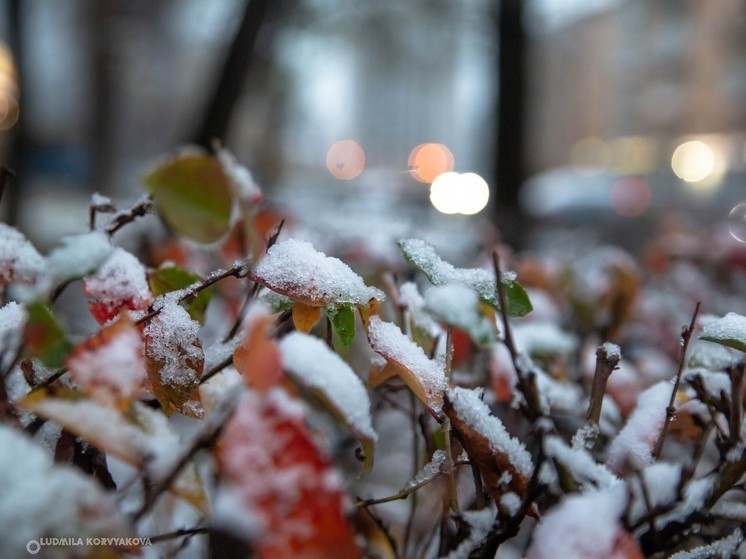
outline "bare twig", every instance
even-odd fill
[[[110,236],[114,235],[117,231],[127,224],[133,222],[138,218],[146,215],[152,211],[153,207],[153,198],[149,196],[138,202],[128,209],[120,211],[113,215],[104,230]]]
[[[451,426],[450,419],[446,416],[443,422],[442,427],[444,435],[444,444],[446,456],[448,474],[449,490],[449,502],[451,510],[455,513],[459,513],[459,507],[456,482],[453,464],[453,458],[451,440]],[[446,383],[450,382],[453,356],[453,326],[448,324],[446,334],[446,348],[445,371]]]
[[[695,327],[696,320],[700,310],[701,302],[697,302],[695,308],[690,324],[682,328],[680,357],[676,376],[670,400],[666,410],[666,416],[652,455],[655,460],[659,458],[661,454],[669,427],[676,415],[675,401],[679,389],[681,378],[686,362],[686,357],[689,343]]]
[[[517,376],[517,386],[523,395],[526,403],[522,410],[531,422],[545,415],[536,383],[534,374],[531,370],[527,370],[521,362],[520,355],[515,345],[513,338],[507,310],[507,298],[502,280],[498,251],[493,250],[493,265],[496,281],[496,288],[504,330],[504,342],[509,351]]]
[[[376,525],[384,536],[390,546],[394,559],[399,559],[400,555],[399,554],[398,547],[395,540],[389,531],[385,523],[371,510],[366,505],[361,507]]]
[[[607,344],[603,344],[597,348],[596,355],[596,365],[591,390],[589,407],[586,416],[587,424],[599,425],[603,399],[605,392],[607,382],[612,373],[618,366],[621,356],[617,350],[619,346],[611,346]]]
[[[205,526],[191,528],[181,529],[167,533],[154,535],[147,538],[151,544],[156,544],[183,537],[189,537],[200,534],[209,533],[211,528]]]

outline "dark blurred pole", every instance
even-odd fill
[[[8,25],[8,45],[13,55],[17,70],[19,117],[15,125],[9,130],[1,133],[10,135],[8,151],[4,164],[15,172],[16,176],[5,189],[2,201],[6,214],[6,222],[12,225],[18,222],[25,171],[24,162],[28,149],[28,139],[25,126],[24,112],[26,108],[24,102],[26,94],[25,68],[23,42],[23,2],[19,0],[6,0],[5,6]]]
[[[91,137],[91,147],[93,158],[93,189],[101,193],[106,193],[109,189],[108,183],[111,179],[114,145],[113,147],[112,102],[116,87],[113,73],[116,67],[112,54],[112,23],[114,15],[114,8],[112,0],[99,0],[86,6],[89,11],[87,24],[92,42],[92,65],[93,81]]]
[[[218,78],[218,82],[203,118],[192,140],[194,144],[209,148],[214,139],[223,140],[228,130],[230,118],[242,92],[243,85],[255,53],[256,42],[270,9],[277,8],[272,4],[279,4],[278,0],[248,0],[238,29],[230,47],[221,72]]]
[[[528,226],[527,219],[519,206],[519,196],[520,188],[526,177],[524,144],[526,79],[526,36],[523,23],[524,4],[522,0],[499,0],[497,29],[499,50],[499,86],[497,106],[497,142],[495,171],[496,191],[496,223],[504,241],[515,248],[521,248],[525,242]]]

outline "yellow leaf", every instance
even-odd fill
[[[293,322],[297,331],[308,334],[313,327],[319,320],[321,312],[321,307],[317,306],[311,306],[297,301],[293,304],[292,313]]]

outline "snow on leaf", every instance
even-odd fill
[[[413,339],[427,352],[433,350],[437,339],[446,340],[445,330],[441,326],[429,313],[425,311],[425,301],[414,282],[406,282],[400,286],[399,291],[400,304],[406,308]]]
[[[26,237],[16,229],[4,223],[0,223],[0,284],[21,283],[28,284],[33,283],[42,272],[45,264],[44,259]]]
[[[526,555],[527,559],[554,559],[560,557],[578,559],[643,559],[643,554],[632,537],[623,527],[619,519],[623,514],[626,501],[625,489],[622,483],[602,490],[567,496],[544,516],[535,530],[531,544]]]
[[[260,395],[251,391],[242,394],[234,414],[224,428],[222,439],[217,448],[218,464],[223,486],[234,495],[244,514],[257,526],[249,535],[258,559],[325,559],[329,557],[356,559],[360,557],[352,531],[345,517],[345,492],[342,480],[325,453],[315,445],[304,421],[303,407],[279,387]]]
[[[233,362],[235,367],[243,376],[249,385],[260,391],[264,391],[278,384],[283,377],[282,360],[279,348],[275,340],[271,339],[268,333],[274,322],[273,318],[263,306],[252,307],[245,320],[244,335],[233,353]]]
[[[296,332],[284,337],[279,344],[284,368],[298,384],[311,390],[323,400],[335,416],[345,424],[360,441],[365,457],[363,473],[367,473],[372,469],[375,445],[378,435],[372,427],[369,396],[362,382],[346,362],[319,338]]]
[[[430,288],[425,294],[425,309],[435,318],[458,328],[466,332],[476,344],[484,347],[489,345],[495,341],[497,331],[495,326],[485,315],[482,311],[477,294],[468,286],[461,284],[447,284],[442,286]]]
[[[62,326],[48,306],[40,302],[34,302],[27,306],[28,319],[25,324],[24,335],[24,348],[27,355],[36,358],[49,367],[61,367],[72,346],[71,342]]]
[[[469,269],[457,268],[445,261],[438,255],[433,246],[421,239],[412,238],[400,240],[398,244],[408,262],[420,269],[435,287],[451,283],[461,283],[473,289],[484,302],[497,309],[499,308],[494,274],[486,270],[478,268]],[[501,281],[505,289],[508,309],[507,313],[512,316],[523,316],[529,313],[532,309],[531,303],[525,290],[515,279],[515,274],[508,272],[503,274]]]
[[[177,435],[172,431],[164,414],[135,402],[126,415],[120,411],[87,399],[69,399],[47,396],[43,393],[36,393],[19,402],[19,406],[51,420],[100,449],[137,468],[145,468],[152,482],[156,483],[164,479],[184,451]],[[197,507],[202,508],[206,502],[203,487],[192,464],[186,468],[176,479],[170,489]]]
[[[88,304],[92,314],[100,324],[104,324],[118,315],[123,308],[141,311],[146,309],[153,299],[145,275],[145,268],[135,256],[121,248],[116,247],[111,253],[95,274],[84,279],[83,287],[88,300]]]
[[[53,552],[56,558],[88,557],[103,556],[104,550],[100,547],[96,550],[87,543],[89,538],[124,538],[133,536],[127,521],[120,512],[113,496],[104,492],[98,484],[75,468],[64,465],[54,464],[51,456],[25,435],[6,425],[0,425],[0,477],[3,481],[3,488],[0,492],[0,537],[4,557],[28,557],[27,544],[32,540],[37,540],[42,536],[46,538],[81,538],[84,546],[59,547]],[[107,547],[109,553],[113,553],[113,545]]]
[[[202,278],[196,274],[186,269],[177,266],[169,265],[160,267],[149,276],[148,280],[151,290],[156,297],[188,288],[202,282]],[[188,311],[191,318],[202,324],[204,322],[206,310],[211,298],[212,292],[210,288],[202,290],[193,297],[191,297],[182,303]]]
[[[575,336],[562,330],[553,322],[531,322],[529,323],[519,323],[512,325],[514,342],[519,351],[524,352],[532,356],[546,356],[556,354],[569,354],[577,349],[578,342]]]
[[[229,232],[233,202],[232,197],[232,179],[227,176],[223,166],[218,159],[200,150],[191,148],[161,163],[147,174],[143,180],[146,190],[154,196],[155,203],[161,215],[170,228],[179,234],[199,243],[210,243],[218,240]]]
[[[368,337],[371,348],[388,361],[389,375],[395,370],[418,398],[436,414],[440,414],[443,402],[443,394],[447,387],[443,363],[429,359],[421,348],[405,335],[401,331],[395,324],[383,321],[377,316],[372,316],[369,323]]]
[[[307,305],[299,301],[298,301],[293,304],[292,311],[292,317],[295,328],[299,331],[306,334],[310,332],[313,327],[319,320],[321,313],[321,307]]]
[[[721,344],[742,351],[746,351],[746,316],[741,315],[733,312],[729,312],[722,318],[708,323],[703,327],[700,339]]]
[[[117,321],[99,331],[83,343],[76,345],[66,359],[66,364],[71,378],[88,394],[102,405],[124,409],[128,408],[138,389],[143,385],[146,374],[141,333],[124,312]]]
[[[653,463],[652,453],[666,417],[666,409],[670,400],[672,388],[671,382],[661,381],[647,389],[639,395],[637,405],[629,417],[625,426],[611,443],[608,450],[607,466],[612,470],[619,473],[625,470],[627,466],[637,469],[641,469]]]
[[[480,391],[457,387],[448,391],[445,402],[444,411],[473,463],[477,466],[491,494],[502,514],[509,515],[501,504],[501,497],[510,491],[523,499],[533,470],[533,464],[530,455],[522,443],[509,435],[500,419],[490,413],[489,407],[480,399]]]
[[[185,309],[172,299],[167,299],[158,314],[151,319],[144,329],[145,351],[147,372],[154,394],[168,415],[176,411],[184,413],[189,411],[185,406],[198,386],[204,364],[204,354],[201,342],[198,337],[199,324],[190,318]]]
[[[96,231],[90,232],[64,237],[61,246],[54,248],[47,257],[46,276],[52,287],[74,279],[80,278],[95,272],[106,260],[113,249],[107,233]]]
[[[334,306],[348,303],[356,305],[368,305],[371,299],[382,301],[385,297],[382,291],[374,287],[366,286],[361,277],[356,274],[341,260],[316,251],[311,244],[305,241],[290,238],[276,243],[250,272],[251,279],[279,293],[308,305],[317,306]]]

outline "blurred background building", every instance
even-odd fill
[[[343,231],[394,238],[415,228],[445,236],[492,221],[509,242],[526,246],[537,241],[541,226],[590,227],[626,241],[647,234],[663,212],[684,211],[703,223],[723,221],[746,196],[743,180],[746,147],[746,4],[729,0],[382,0],[375,2],[340,0],[5,0],[0,21],[0,151],[3,164],[17,172],[0,205],[0,214],[43,246],[86,226],[89,195],[96,191],[123,202],[138,196],[140,176],[162,155],[190,142],[206,145],[216,136],[246,164],[275,204],[332,237]]]

